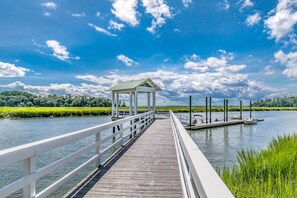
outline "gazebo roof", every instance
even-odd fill
[[[121,91],[136,90],[138,86],[139,87],[145,87],[154,89],[156,91],[161,91],[161,88],[154,83],[150,78],[146,79],[132,81],[124,82],[118,84],[114,86],[109,89],[111,91]]]

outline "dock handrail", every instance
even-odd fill
[[[224,198],[232,198],[234,197],[228,188],[222,180],[209,162],[192,139],[174,113],[170,110],[170,117],[172,125],[177,153],[181,179],[181,182],[184,194],[184,197],[188,197],[215,198],[219,197]]]
[[[0,189],[0,197],[5,197],[23,188],[23,197],[27,198],[38,197],[45,197],[51,194],[55,190],[90,164],[95,163],[99,166],[105,163],[101,161],[101,156],[105,154],[112,149],[116,147],[122,147],[126,145],[140,133],[144,131],[155,119],[155,114],[151,111],[145,113],[92,127],[63,135],[11,148],[0,151],[0,168],[7,166],[19,161],[23,161],[23,167],[24,173],[23,177],[5,186]],[[36,169],[36,156],[49,151],[69,144],[93,135],[95,135],[95,142],[65,157],[37,170]],[[35,184],[36,180],[52,172],[63,165],[72,161],[82,155],[91,151],[92,150],[96,151],[96,154],[90,158],[85,162],[37,194],[36,193],[36,188]],[[101,132],[113,128],[115,128],[114,133],[104,138],[100,137]],[[100,145],[114,138],[119,135],[119,138],[114,141],[105,148],[100,148]],[[124,128],[124,123],[129,123],[129,125]],[[130,138],[125,142],[123,140],[130,136]],[[124,131],[128,131],[129,132],[124,134]]]

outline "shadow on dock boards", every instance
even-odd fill
[[[69,198],[80,198],[85,196],[96,184],[111,168],[129,149],[141,136],[145,131],[144,131],[140,133],[124,147],[122,147],[115,151],[116,154],[111,157],[108,159],[106,161],[100,168],[95,170],[92,172],[78,184],[74,187],[65,195],[62,197]],[[159,119],[164,119],[162,118],[156,118]]]

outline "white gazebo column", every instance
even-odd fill
[[[114,109],[115,111],[114,106],[115,98],[115,94],[116,93],[112,92],[112,117],[114,117],[115,113],[115,112]]]
[[[116,93],[116,117],[119,117],[119,93]]]
[[[136,90],[134,93],[134,115],[137,115],[138,113],[138,94]]]
[[[156,92],[153,92],[153,112],[156,113]]]
[[[132,103],[132,99],[133,95],[132,90],[129,94],[129,114],[131,117],[133,112],[132,111],[132,106],[133,108]]]
[[[147,103],[148,107],[148,111],[150,111],[150,107],[151,109],[150,104],[150,96],[151,98],[150,93],[149,91],[147,94],[147,101],[148,105]]]

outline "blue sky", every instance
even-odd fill
[[[159,93],[158,104],[186,104],[188,96],[193,95],[196,99],[210,96],[217,98],[229,98],[233,100],[256,100],[262,98],[297,94],[297,38],[296,34],[297,12],[297,0],[266,1],[244,0],[170,0],[123,0],[101,1],[95,0],[81,1],[75,0],[63,1],[59,0],[47,1],[1,0],[0,5],[0,90],[15,90],[26,91],[43,95],[50,94],[65,94],[110,97],[109,87],[122,81],[133,80],[150,77],[160,85],[163,91]]]

